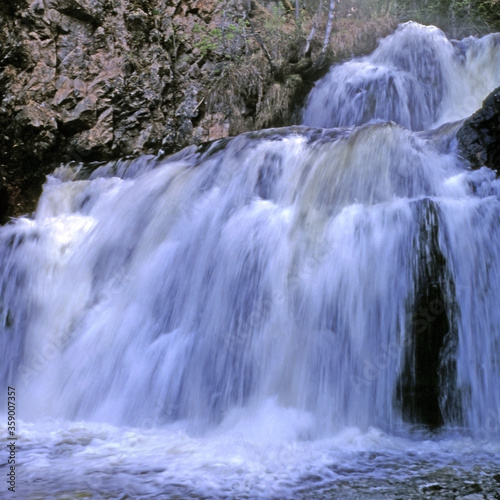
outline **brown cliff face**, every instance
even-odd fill
[[[46,174],[63,161],[100,161],[143,153],[174,152],[189,144],[211,140],[266,126],[290,124],[296,100],[304,96],[310,82],[303,78],[310,64],[298,57],[297,35],[257,2],[245,0],[12,0],[0,6],[0,224],[8,216],[32,211]],[[261,31],[266,25],[270,31],[267,41],[271,57],[277,59],[273,69],[256,40],[254,29]],[[377,37],[387,34],[395,23],[391,22],[378,31],[367,25],[366,33],[372,33],[371,49]]]

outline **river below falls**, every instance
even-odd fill
[[[301,419],[308,419],[305,415],[293,415],[269,402],[261,411],[260,420],[250,413],[239,421],[232,416],[217,431],[202,437],[193,436],[182,424],[160,429],[125,428],[99,424],[53,421],[40,424],[21,424],[18,475],[19,486],[17,498],[50,499],[96,498],[235,499],[253,498],[272,499],[395,499],[440,498],[497,499],[500,486],[500,443],[454,436],[394,437],[373,428],[363,432],[356,428],[348,428],[328,439],[309,441],[291,439]]]

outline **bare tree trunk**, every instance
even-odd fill
[[[388,15],[392,7],[393,0],[387,0],[385,4],[385,6],[383,15]]]
[[[306,40],[306,46],[305,46],[303,54],[306,55],[307,55],[310,49],[310,44],[314,36],[316,31],[316,26],[314,22],[313,25],[309,35],[308,36]]]
[[[295,0],[295,18],[298,23],[300,15],[299,4],[299,0]]]
[[[449,8],[451,21],[452,35],[453,38],[456,38],[456,26],[455,7],[455,0],[452,0],[452,1]]]
[[[313,20],[313,22],[311,30],[306,40],[306,45],[303,52],[304,55],[307,55],[310,49],[310,45],[312,40],[314,37],[317,27],[317,20],[321,15],[322,8],[323,4],[323,0],[320,0],[318,11],[318,13]]]
[[[325,54],[327,48],[330,40],[331,32],[333,27],[334,11],[336,3],[336,0],[330,0],[329,8],[327,25],[326,27],[325,36],[322,49],[321,54]]]
[[[393,0],[380,0],[378,4],[378,14],[384,16],[388,14],[391,8]]]

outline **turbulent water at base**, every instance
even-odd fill
[[[313,88],[304,111],[304,125],[251,133],[185,150],[171,157],[145,157],[98,166],[65,166],[49,177],[34,217],[17,219],[0,230],[0,337],[2,386],[16,387],[18,429],[17,474],[19,498],[156,498],[418,498],[429,495],[452,499],[474,493],[493,499],[500,484],[500,251],[500,182],[487,167],[473,172],[456,154],[454,135],[460,123],[447,123],[467,117],[500,81],[500,36],[451,42],[437,29],[408,23],[382,42],[372,55],[336,66]],[[0,426],[2,436],[7,436],[6,415]]]

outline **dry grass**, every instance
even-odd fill
[[[269,87],[257,110],[255,125],[257,129],[279,126],[290,125],[290,119],[297,96],[301,93],[303,86],[302,78],[298,75],[290,75],[285,82],[280,83],[276,82]]]
[[[385,16],[384,17],[365,21],[353,19],[340,19],[336,21],[329,48],[334,60],[344,59],[352,56],[366,53],[374,49],[378,40],[390,34],[396,29],[398,22],[393,16]]]
[[[260,105],[270,76],[270,72],[268,62],[261,53],[255,53],[247,59],[243,59],[225,64],[208,93],[206,101],[206,110],[208,114],[222,113],[230,118],[230,134],[235,135],[253,128],[253,117]]]

